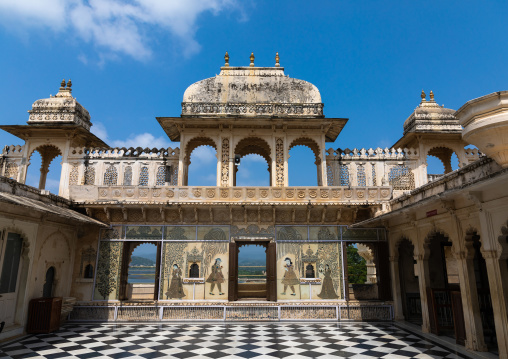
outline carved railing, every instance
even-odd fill
[[[167,186],[155,187],[126,186],[70,186],[70,198],[77,202],[100,201],[139,202],[194,202],[198,203],[217,202],[247,202],[265,203],[280,202],[303,203],[314,202],[369,203],[379,203],[390,199],[392,192],[391,187],[387,186],[371,187],[253,187],[232,187],[228,188],[220,187]]]

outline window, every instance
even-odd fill
[[[4,253],[4,257],[0,279],[0,293],[11,293],[16,291],[17,280],[20,260],[22,249],[22,239],[20,235],[15,233],[8,233],[7,239],[5,245]]]

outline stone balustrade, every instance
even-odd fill
[[[388,186],[370,187],[281,187],[214,187],[180,186],[143,187],[137,186],[98,186],[76,185],[70,187],[70,198],[77,202],[103,202],[107,201],[126,202],[155,202],[164,203],[168,202],[193,203],[208,203],[212,202],[219,203],[227,202],[258,203],[277,203],[284,202],[305,204],[309,202],[340,203],[380,203],[391,199],[392,193],[392,188]]]

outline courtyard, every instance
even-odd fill
[[[158,324],[89,324],[70,323],[61,327],[58,331],[48,334],[28,335],[7,343],[0,344],[0,358],[198,358],[395,358],[480,358],[475,354],[467,353],[464,349],[441,339],[437,341],[404,325],[389,323],[245,323],[223,324],[212,323]]]

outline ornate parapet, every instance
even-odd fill
[[[151,203],[222,203],[254,203],[258,204],[287,203],[293,203],[307,204],[311,202],[320,202],[334,204],[338,203],[351,204],[374,204],[388,201],[392,195],[392,190],[390,186],[368,187],[287,187],[280,188],[272,187],[232,187],[228,188],[220,187],[167,186],[155,187],[127,186],[70,186],[70,198],[76,202],[105,201],[110,201],[128,203],[144,202]]]
[[[182,103],[182,116],[220,115],[263,116],[287,116],[308,117],[323,116],[323,104],[319,103],[289,104],[251,103],[226,103],[226,104],[206,102],[198,102],[196,103]]]
[[[329,185],[352,186],[364,187],[367,186],[392,186],[395,191],[406,191],[414,189],[417,186],[427,182],[417,181],[418,161],[420,157],[417,149],[394,149],[396,148],[358,149],[353,150],[347,149],[328,149],[326,158],[327,168],[327,180]]]

